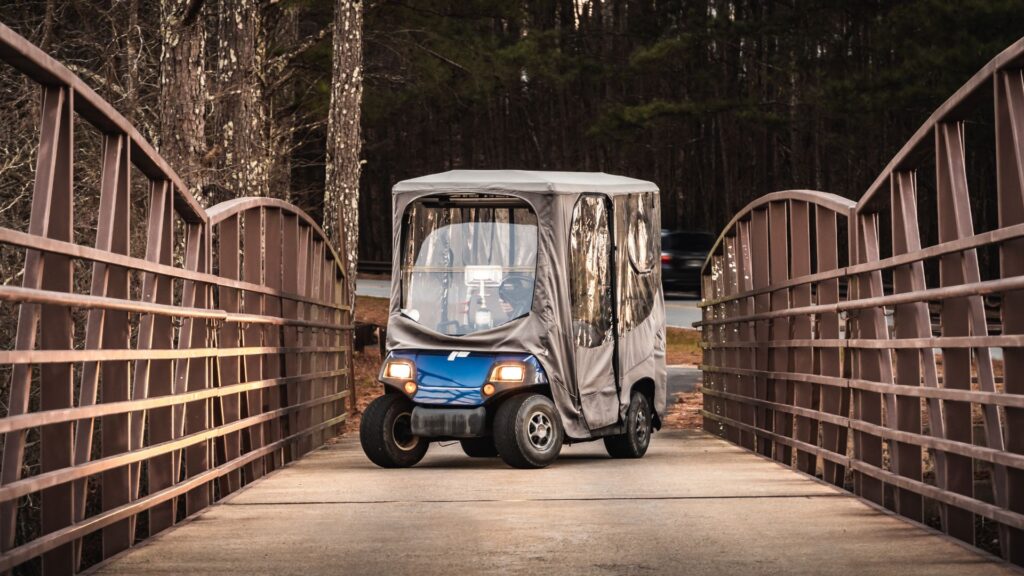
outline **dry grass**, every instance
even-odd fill
[[[663,429],[678,430],[699,430],[702,426],[702,417],[699,413],[703,406],[703,395],[699,392],[685,392],[676,394],[669,399],[670,405],[668,409],[668,414],[663,421]]]
[[[388,317],[390,304],[388,299],[362,296],[357,296],[356,300],[355,319],[358,322],[373,324],[380,326],[387,326]]]
[[[667,341],[666,360],[669,365],[686,364],[698,366],[702,363],[703,352],[700,346],[700,331],[681,328],[667,327]]]

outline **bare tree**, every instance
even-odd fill
[[[254,0],[221,0],[216,38],[216,65],[213,72],[216,89],[213,116],[216,120],[210,135],[217,143],[217,183],[222,190],[210,202],[246,196],[269,196],[270,161],[269,128],[267,106],[264,97],[263,76],[266,54],[261,2]]]
[[[323,215],[325,229],[332,242],[343,250],[350,295],[354,300],[355,268],[358,256],[358,202],[360,173],[361,134],[360,130],[362,87],[362,25],[363,5],[361,0],[336,0],[333,27],[333,56],[331,96],[328,118],[327,157]]]
[[[190,187],[197,197],[205,182],[202,160],[206,150],[205,137],[205,123],[207,91],[204,66],[205,32],[204,19],[199,16],[204,0],[161,0],[160,33],[162,45],[160,60],[159,119],[159,145],[161,154]]]

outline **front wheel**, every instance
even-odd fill
[[[652,430],[652,413],[649,401],[645,395],[638,391],[633,391],[631,396],[630,403],[626,416],[626,432],[622,434],[604,438],[605,447],[610,456],[614,458],[640,458],[644,456],[649,446]]]
[[[506,400],[498,409],[494,422],[495,446],[504,463],[517,468],[543,468],[552,463],[559,455],[564,436],[560,420],[554,403],[544,395],[529,393],[514,396]]]
[[[363,414],[360,426],[360,440],[364,452],[373,463],[383,468],[403,468],[413,466],[423,458],[428,448],[429,442],[413,434],[411,426],[412,402],[400,394],[388,393],[372,401]]]

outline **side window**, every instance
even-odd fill
[[[651,313],[660,277],[660,216],[658,212],[658,198],[653,193],[631,195],[621,200],[623,204],[619,210],[620,245],[625,244],[628,255],[628,262],[621,262],[619,268],[619,302],[620,333],[628,332],[644,322]],[[626,238],[620,237],[624,229]]]
[[[627,243],[630,262],[636,273],[643,274],[650,272],[654,265],[655,260],[654,239],[654,232],[652,228],[652,218],[653,206],[650,205],[653,194],[631,196],[629,204],[631,215]]]
[[[596,348],[611,338],[612,316],[611,288],[612,274],[610,263],[611,238],[610,233],[609,210],[603,198],[592,195],[585,195],[580,197],[574,208],[570,231],[570,282],[573,328],[575,342],[579,347]]]

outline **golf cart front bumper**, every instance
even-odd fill
[[[429,437],[470,438],[484,436],[486,431],[486,409],[482,406],[475,408],[444,408],[417,406],[412,411],[411,420],[412,434],[422,437]]]

